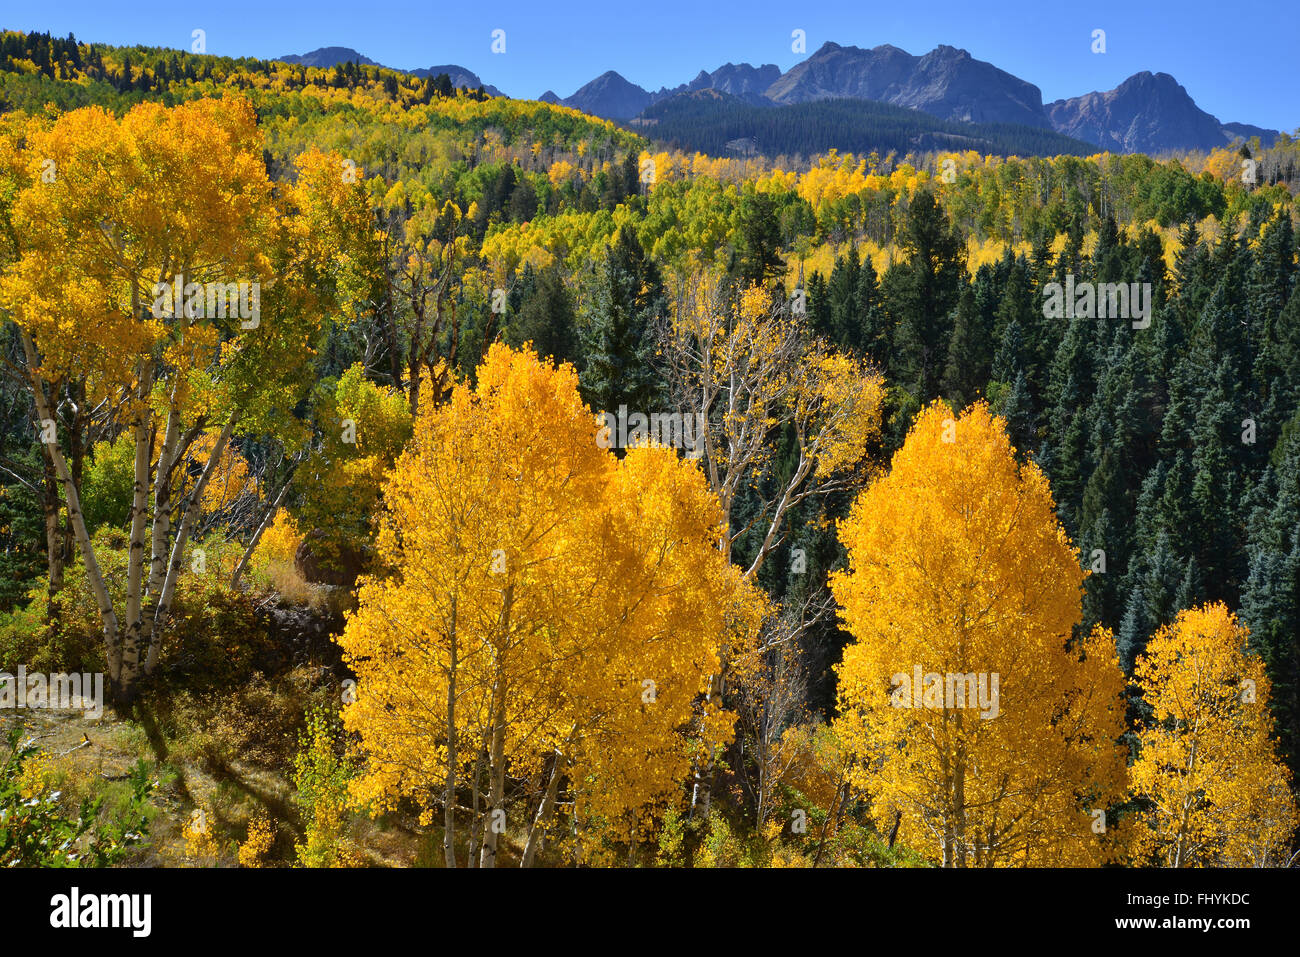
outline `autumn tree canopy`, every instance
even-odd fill
[[[939,402],[922,411],[887,472],[860,495],[839,530],[850,564],[830,580],[853,640],[839,667],[839,733],[857,759],[851,776],[870,796],[872,817],[885,832],[900,824],[899,839],[947,867],[1101,863],[1111,853],[1108,836],[1093,831],[1094,814],[1123,801],[1126,756],[1116,743],[1123,732],[1122,681],[1111,636],[1102,630],[1073,641],[1083,577],[1076,552],[1056,520],[1047,480],[1034,464],[1018,465],[1002,421],[979,402],[959,417]]]
[[[494,345],[473,386],[458,385],[445,405],[423,400],[412,444],[390,474],[378,547],[384,572],[363,581],[358,609],[339,640],[359,678],[358,700],[344,710],[346,726],[360,735],[370,766],[356,793],[381,808],[404,794],[443,808],[446,864],[454,866],[458,785],[467,769],[480,769],[490,783],[487,795],[474,794],[472,831],[482,867],[494,865],[506,809],[506,780],[541,776],[546,782],[530,824],[526,864],[550,821],[563,783],[580,827],[599,820],[633,838],[647,807],[666,798],[685,776],[694,743],[681,734],[726,646],[743,647],[756,628],[764,603],[715,547],[722,517],[698,467],[669,448],[637,447],[621,460],[598,442],[598,420],[580,400],[572,366],[553,367],[532,354]],[[724,742],[732,731],[729,714],[706,714],[702,736]]]
[[[367,233],[368,214],[358,188],[345,183],[336,159],[314,152],[301,156],[297,183],[276,194],[262,158],[260,135],[251,103],[233,98],[197,100],[171,108],[143,102],[118,119],[99,107],[71,111],[51,123],[32,122],[23,139],[11,215],[19,246],[15,260],[0,278],[0,304],[17,322],[41,446],[57,476],[102,622],[108,669],[117,695],[129,699],[138,677],[153,670],[188,542],[206,489],[235,429],[256,429],[282,418],[300,399],[312,350],[335,302],[352,283],[346,250]],[[96,406],[106,407],[114,433],[129,435],[135,450],[125,602],[115,605],[93,545],[81,511],[79,482],[63,456],[52,402],[69,380]],[[190,462],[202,459],[197,479],[185,487]]]
[[[1290,788],[1290,773],[1277,757],[1268,703],[1271,686],[1260,657],[1246,653],[1247,632],[1221,602],[1180,612],[1175,621],[1157,632],[1138,661],[1135,677],[1151,713],[1139,734],[1139,755],[1131,770],[1133,792],[1143,807],[1135,834],[1135,855],[1167,867],[1221,866],[1236,867],[1274,867],[1289,864],[1292,836],[1300,819]]]

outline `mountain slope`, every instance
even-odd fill
[[[1095,150],[1088,144],[1037,126],[1006,124],[973,124],[941,119],[924,112],[873,101],[850,99],[831,99],[777,106],[758,106],[717,90],[707,89],[675,95],[651,106],[629,124],[643,135],[665,143],[711,154],[811,155],[834,148],[864,154],[874,150],[878,153],[970,149],[998,155],[1087,155]]]
[[[781,75],[780,68],[773,64],[765,64],[756,68],[748,63],[734,64],[730,62],[711,72],[701,70],[691,82],[672,89],[663,88],[653,96],[655,102],[677,94],[712,89],[741,98],[755,105],[770,105],[771,101],[765,96],[765,92]]]
[[[444,73],[448,75],[453,87],[477,88],[482,86],[487,94],[494,96],[503,96],[501,92],[490,85],[484,84],[477,74],[463,67],[454,64],[436,65],[426,69],[402,70],[379,63],[362,55],[356,50],[345,47],[334,46],[321,48],[302,55],[288,55],[277,58],[282,62],[308,67],[331,68],[336,65],[355,62],[361,65],[390,69],[418,77],[435,77]]]
[[[653,97],[648,91],[627,80],[615,71],[611,70],[602,74],[562,101],[566,105],[606,119],[627,120],[639,114],[652,103]]]
[[[336,65],[351,62],[369,66],[382,66],[382,65],[362,55],[357,51],[346,47],[332,46],[317,49],[302,55],[287,55],[277,58],[281,62],[308,67],[331,68]]]
[[[1263,148],[1271,148],[1280,135],[1280,131],[1263,128],[1249,124],[1231,122],[1222,124],[1223,131],[1231,138],[1239,137],[1247,141],[1256,136],[1260,138]]]
[[[484,84],[479,76],[466,68],[453,64],[431,66],[430,68],[407,71],[412,75],[418,77],[436,77],[441,74],[447,74],[453,87],[457,88],[466,87],[473,89],[481,86],[488,95],[497,96],[505,95],[489,84]]]
[[[765,93],[781,105],[844,97],[872,100],[919,110],[944,119],[980,123],[1011,123],[1042,127],[1049,126],[1038,88],[984,61],[974,59],[967,51],[944,45],[919,58],[887,43],[869,50],[827,42],[810,57],[781,76]]]
[[[1236,136],[1260,135],[1266,143],[1271,143],[1277,132],[1241,124],[1223,124],[1216,118],[1198,107],[1186,90],[1169,74],[1143,71],[1130,77],[1114,89],[1052,102],[1045,108],[1055,130],[1110,150],[1152,153],[1190,149],[1210,149],[1224,145]]]
[[[647,107],[678,94],[714,89],[740,98],[755,105],[769,105],[762,92],[780,77],[780,68],[773,64],[765,64],[757,68],[747,63],[736,64],[728,63],[711,72],[702,69],[691,82],[670,89],[665,87],[652,92],[630,82],[615,71],[608,71],[582,87],[569,97],[561,101],[565,105],[608,119],[626,121],[641,114]]]
[[[1046,108],[1054,129],[1108,149],[1125,152],[1153,152],[1183,148],[1206,148],[1223,144],[1224,138],[1218,120],[1200,109],[1172,76],[1162,73],[1141,72],[1126,80],[1112,91],[1087,93],[1079,97],[1051,102]]]

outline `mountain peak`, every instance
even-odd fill
[[[1180,149],[1207,149],[1225,144],[1228,136],[1217,119],[1199,108],[1184,88],[1170,74],[1142,71],[1131,76],[1110,91],[1094,92],[1049,104],[1046,108],[1054,128],[1058,131],[1114,151],[1156,153]]]
[[[364,56],[354,49],[340,46],[321,47],[302,55],[286,55],[278,58],[280,62],[311,67],[330,68],[337,64],[356,62],[362,65],[382,66],[376,62]]]
[[[700,69],[691,81],[653,91],[642,88],[611,68],[561,100],[550,90],[541,98],[615,121],[630,121],[657,103],[690,94],[691,103],[713,102],[712,90],[753,106],[768,107],[834,99],[865,100],[921,111],[948,121],[972,123],[1005,123],[1047,129],[1114,151],[1159,153],[1177,149],[1206,149],[1256,135],[1271,143],[1278,133],[1242,124],[1223,124],[1199,108],[1173,76],[1165,72],[1138,71],[1108,92],[1094,92],[1044,106],[1039,88],[951,44],[940,44],[919,57],[887,42],[868,49],[827,40],[810,56],[784,73],[775,64],[726,63],[714,70]],[[326,48],[306,56],[324,59],[358,59],[360,55],[346,48]],[[478,79],[455,67],[435,70],[466,73],[476,86]]]
[[[1126,79],[1115,88],[1118,91],[1133,88],[1149,88],[1178,90],[1183,89],[1175,78],[1169,74],[1163,72],[1139,71]]]
[[[629,81],[614,70],[607,70],[563,100],[564,104],[591,114],[609,119],[626,120],[636,116],[652,103],[653,97],[648,91]]]
[[[966,122],[1014,123],[1042,128],[1048,126],[1039,88],[974,57],[967,51],[943,44],[920,58],[887,43],[869,50],[827,42],[813,56],[791,68],[767,89],[766,95],[775,102],[785,104],[837,98],[867,99],[923,111],[940,118]]]

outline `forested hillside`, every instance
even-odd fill
[[[752,103],[711,89],[672,97],[648,108],[632,123],[643,132],[678,148],[720,155],[745,149],[768,156],[821,153],[831,149],[859,152],[927,152],[970,149],[997,155],[1085,155],[1096,150],[1088,144],[1035,126],[1011,124],[972,124],[943,120],[918,111],[860,99],[840,99],[785,106]]]
[[[712,93],[771,158],[722,156],[727,142],[693,142],[689,110],[632,131],[559,105],[507,99],[373,66],[316,67],[0,33],[0,674],[104,674],[108,710],[0,707],[0,866],[138,864],[173,866],[1287,866],[1295,850],[1300,724],[1300,294],[1296,271],[1300,146],[1292,137],[1170,158],[1094,153],[1050,131],[982,126],[977,144],[892,106],[867,114],[836,100],[802,108],[816,130]]]

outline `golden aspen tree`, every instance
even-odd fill
[[[1126,762],[1117,741],[1124,731],[1123,680],[1110,634],[1102,629],[1072,644],[1085,573],[1055,514],[1047,479],[1035,464],[1018,465],[1003,424],[981,401],[957,418],[940,402],[923,409],[887,473],[861,494],[839,530],[850,564],[830,580],[853,642],[845,651],[839,671],[839,712],[835,731],[855,757],[852,781],[870,795],[872,816],[883,833],[899,827],[899,840],[947,867],[1101,864],[1111,852],[1113,834],[1103,830],[1105,809],[1123,800]]]
[[[881,375],[809,337],[796,311],[792,317],[761,288],[748,288],[732,300],[717,277],[696,273],[683,292],[670,324],[662,331],[662,348],[677,402],[703,423],[703,465],[727,519],[727,533],[718,546],[730,560],[735,542],[746,534],[756,535],[756,548],[744,574],[752,578],[783,537],[789,511],[806,499],[850,487],[853,469],[862,461],[879,430],[884,387]],[[735,503],[744,489],[776,475],[777,432],[787,425],[794,434],[797,458],[792,468],[756,515],[743,524],[732,522]]]
[[[292,515],[310,535],[314,561],[328,571],[337,571],[345,556],[364,557],[368,552],[384,479],[411,434],[412,425],[406,397],[400,390],[375,384],[368,379],[361,363],[348,368],[317,401],[315,414],[321,435],[320,445],[305,457],[294,476],[292,486],[300,495]]]
[[[1131,769],[1131,790],[1144,806],[1134,838],[1134,853],[1142,860],[1153,860],[1166,867],[1225,866],[1277,867],[1291,864],[1292,840],[1298,817],[1287,768],[1277,757],[1269,701],[1270,685],[1261,660],[1246,651],[1248,632],[1222,602],[1180,612],[1173,623],[1158,630],[1135,665],[1135,680],[1152,712],[1139,733],[1139,757]]]
[[[859,467],[879,432],[885,385],[879,373],[810,336],[801,318],[801,307],[782,308],[765,289],[750,287],[733,296],[717,275],[698,271],[685,283],[670,321],[660,331],[660,352],[668,369],[674,402],[699,426],[702,465],[724,514],[718,549],[731,562],[736,544],[743,538],[752,557],[745,566],[745,578],[752,581],[774,550],[787,539],[789,515],[803,502],[855,487]],[[767,640],[746,659],[736,659],[741,680],[754,679],[771,664]],[[743,521],[739,519],[738,501],[769,482],[773,489]],[[710,772],[701,770],[692,800],[708,815],[711,796]],[[789,468],[777,456],[782,434],[794,437],[794,461]],[[793,642],[806,622],[787,623],[773,641]],[[727,662],[710,687],[709,697],[726,692],[725,676],[731,662]]]
[[[35,119],[18,112],[9,112],[0,117],[0,273],[7,271],[20,256],[25,235],[14,226],[13,203],[23,188],[30,183],[35,172],[27,167],[24,146],[26,139],[49,123],[48,119]],[[70,528],[61,528],[60,513],[62,505],[59,489],[59,479],[47,445],[42,444],[42,464],[41,497],[46,543],[47,593],[52,597],[63,587]],[[86,431],[86,402],[69,403],[75,410],[65,429],[73,459],[72,467],[76,471],[78,451],[84,453],[88,442],[83,441]],[[43,181],[57,176],[57,165],[48,160],[43,162],[39,173]],[[27,387],[31,387],[25,368],[9,366],[9,370]],[[49,383],[51,394],[58,395],[67,387],[61,379]],[[73,382],[73,395],[78,392]]]
[[[630,842],[648,835],[652,810],[688,776],[693,745],[680,731],[699,715],[698,739],[702,748],[716,748],[731,741],[735,715],[699,698],[708,676],[717,671],[725,653],[746,653],[762,620],[766,602],[715,549],[720,520],[718,505],[697,465],[665,447],[637,447],[619,461],[601,510],[584,517],[581,558],[572,571],[586,590],[573,612],[586,623],[572,631],[556,681],[554,786],[558,769],[567,772],[574,810],[580,821],[604,821],[602,839]],[[546,817],[540,812],[528,842],[531,848]]]
[[[357,700],[343,710],[346,727],[360,734],[369,765],[354,794],[378,810],[409,794],[429,810],[442,804],[445,864],[457,865],[456,810],[462,789],[471,793],[471,865],[495,866],[505,821],[505,779],[547,779],[524,852],[524,864],[533,862],[563,780],[568,779],[577,816],[631,818],[679,782],[688,765],[688,741],[680,733],[727,640],[741,645],[761,615],[761,599],[717,553],[718,508],[696,466],[663,448],[635,448],[621,461],[599,441],[597,419],[579,398],[574,370],[495,344],[478,372],[476,386],[458,385],[443,405],[425,394],[411,444],[391,472],[383,495],[389,511],[377,538],[381,573],[362,580],[358,606],[339,641],[359,679]],[[730,730],[729,715],[715,714],[707,731],[723,740]]]
[[[73,111],[25,135],[20,160],[27,175],[11,207],[13,229],[24,237],[19,256],[0,273],[0,305],[16,322],[45,451],[54,464],[103,628],[106,660],[115,696],[129,701],[139,677],[153,671],[188,543],[205,493],[236,428],[256,431],[287,414],[304,392],[308,360],[335,298],[351,290],[349,247],[367,237],[371,220],[359,186],[346,184],[335,159],[313,152],[298,158],[298,181],[277,198],[266,171],[255,111],[246,99],[199,99],[174,107],[142,102],[118,120],[97,106]],[[77,381],[90,403],[110,409],[112,432],[129,434],[134,448],[130,543],[124,603],[115,607],[81,512],[78,482],[60,450],[51,383]],[[183,496],[180,479],[201,456],[205,463]]]

